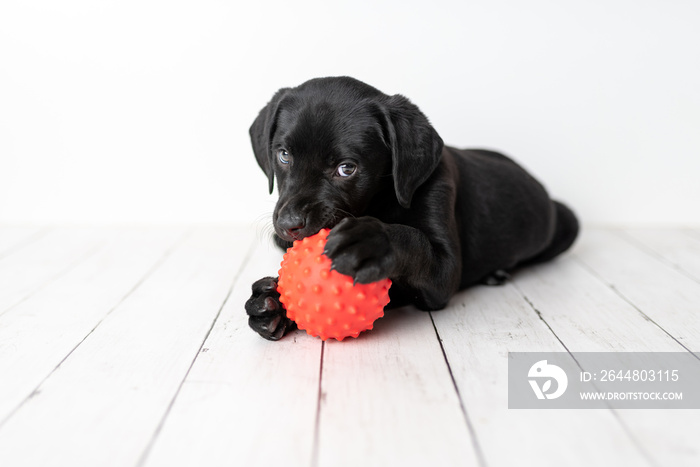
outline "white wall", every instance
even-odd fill
[[[93,221],[219,221],[264,219],[272,210],[274,198],[267,195],[265,178],[255,163],[246,131],[259,110],[279,87],[299,84],[310,77],[348,74],[388,92],[406,94],[425,111],[447,143],[457,146],[498,148],[516,158],[546,184],[553,196],[569,203],[587,223],[700,223],[700,2],[684,1],[440,1],[223,1],[4,1],[0,2],[0,222]]]

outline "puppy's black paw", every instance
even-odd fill
[[[482,279],[482,284],[486,285],[493,286],[503,285],[510,277],[510,276],[506,271],[502,270],[496,270]]]
[[[345,218],[330,231],[324,252],[332,261],[332,268],[343,274],[351,276],[358,283],[371,283],[391,276],[395,268],[396,261],[385,224],[373,217],[363,217],[359,218]]]
[[[249,317],[249,326],[266,339],[275,341],[280,339],[288,332],[296,329],[296,324],[286,316],[286,311],[279,300],[279,294],[277,291],[277,279],[272,277],[266,277],[255,282],[252,287],[252,294],[244,306]]]

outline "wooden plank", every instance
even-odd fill
[[[0,465],[29,465],[116,466],[133,465],[137,462],[183,379],[231,288],[250,240],[250,230],[211,227],[198,229],[162,263],[158,269],[105,319],[102,323],[40,387],[33,397],[24,404],[0,430]]]
[[[648,459],[609,410],[522,410],[508,409],[508,352],[541,351],[561,352],[566,350],[511,283],[500,287],[478,286],[458,294],[447,309],[432,314],[445,349],[451,369],[475,431],[487,465],[493,467],[518,465],[528,461],[539,466],[649,465]]]
[[[627,300],[632,303],[643,313],[679,341],[689,350],[700,351],[700,284],[652,255],[646,253],[623,238],[611,232],[603,230],[589,230],[579,242],[576,257],[605,283]]]
[[[672,229],[624,229],[622,233],[626,239],[655,256],[664,260],[676,268],[700,282],[700,236],[689,235],[688,230]]]
[[[79,264],[106,244],[105,232],[89,228],[65,228],[55,230],[40,238],[35,242],[5,257],[0,263],[0,316],[14,306],[31,296],[34,292]]]
[[[202,465],[234,465],[249,466],[266,465],[307,466],[311,464],[319,386],[321,341],[298,331],[277,342],[265,341],[248,327],[244,304],[250,295],[252,282],[264,276],[277,274],[282,252],[267,245],[258,245],[236,283],[233,291],[186,380],[146,459],[145,466]]]
[[[99,233],[106,241],[105,247],[82,263],[0,317],[0,374],[6,383],[0,385],[0,425],[12,413],[57,366],[139,282],[183,233],[184,229],[158,228],[114,228],[107,232],[110,238],[105,238],[105,232]]]
[[[1,259],[36,240],[42,235],[48,232],[48,229],[38,227],[12,226],[2,225],[0,228],[0,259]]]
[[[620,298],[614,290],[607,286],[591,271],[583,266],[569,254],[551,263],[530,268],[515,277],[515,283],[570,351],[645,351],[649,352],[684,351],[680,343],[638,312],[639,304],[632,305]],[[671,410],[618,410],[614,413],[647,454],[658,465],[696,465],[700,459],[696,434],[700,428],[700,419],[695,411]],[[596,256],[607,254],[614,257],[625,242],[615,235],[603,232],[596,242],[596,248],[591,248],[587,232],[577,245],[576,254],[578,260],[588,263]],[[631,268],[647,255],[629,245],[631,254],[619,262],[618,266],[626,269]],[[632,273],[641,281],[638,287],[646,287],[660,273],[657,268]],[[660,269],[673,270],[664,266]]]
[[[227,316],[213,332],[181,391],[145,465],[170,465],[182,459],[218,465],[234,462],[244,465],[269,465],[278,462],[293,465],[310,465],[313,452],[313,433],[318,391],[320,341],[301,332],[278,343],[267,343],[248,331],[242,304],[249,295],[249,282],[277,270],[281,255],[277,254],[269,264],[251,265],[232,297],[233,308],[224,310]],[[326,343],[323,376],[323,394],[319,423],[318,465],[348,465],[362,459],[362,465],[377,465],[389,459],[411,463],[424,459],[472,462],[475,458],[466,426],[428,314],[403,309],[379,321],[373,332],[364,334],[360,339]],[[441,425],[444,430],[437,434],[430,423]]]
[[[429,315],[411,308],[388,311],[386,317],[377,321],[373,331],[342,342],[330,341],[326,343],[324,354],[319,432],[318,465],[354,466],[361,465],[478,465],[478,455]]]
[[[685,350],[664,332],[644,318],[633,306],[623,300],[613,291],[571,257],[567,256],[557,260],[555,265],[544,265],[529,268],[516,275],[514,283],[533,304],[570,351],[639,351],[649,352],[658,351],[677,352]],[[579,257],[585,257],[584,253],[579,250]]]

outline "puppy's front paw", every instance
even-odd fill
[[[377,281],[391,276],[395,266],[395,258],[386,225],[374,217],[362,217],[360,218],[346,218],[333,228],[329,235],[324,252],[332,261],[332,268],[343,274],[353,277],[356,282],[365,284]]]
[[[280,339],[288,332],[296,329],[296,324],[286,316],[286,312],[279,300],[279,294],[277,291],[277,279],[272,277],[266,277],[255,282],[252,287],[252,294],[244,306],[249,317],[249,326],[266,339],[275,341]]]

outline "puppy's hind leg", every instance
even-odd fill
[[[481,283],[485,285],[494,286],[502,285],[510,278],[510,274],[509,274],[504,270],[497,270],[482,278]]]
[[[547,247],[542,251],[533,257],[522,262],[521,265],[526,265],[539,263],[547,261],[555,257],[569,248],[574,242],[578,235],[579,229],[579,223],[574,213],[565,205],[553,200],[556,215],[555,230],[552,239]]]

